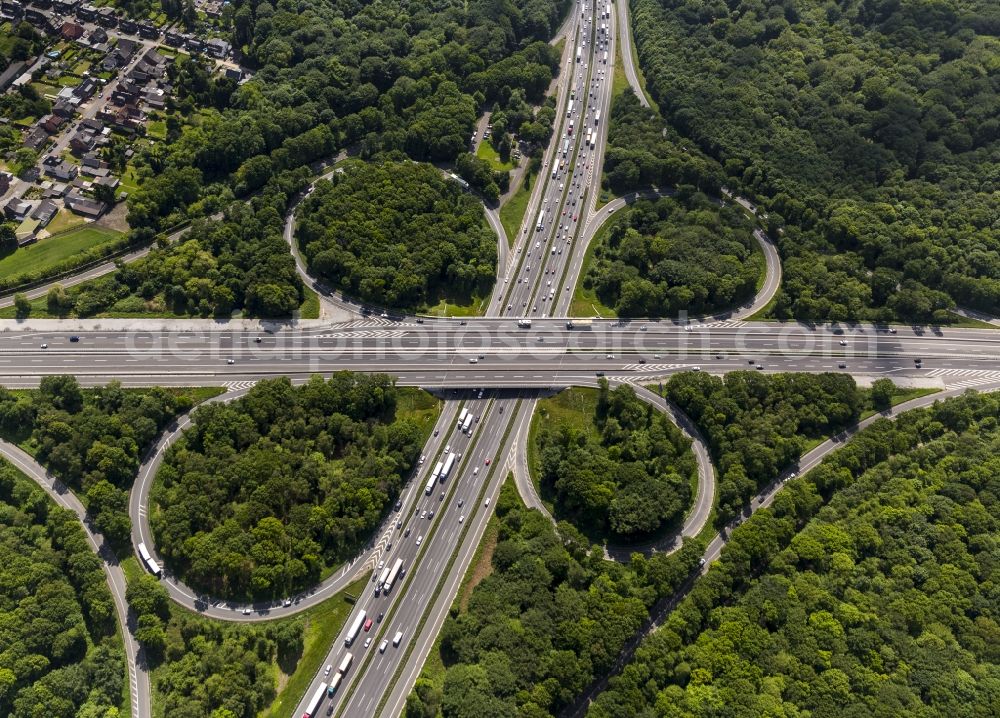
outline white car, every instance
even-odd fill
[[[41,343],[41,349],[47,349],[48,346],[47,343],[43,343],[42,345]]]
[[[425,461],[425,455],[421,455],[420,459],[419,460],[419,464],[421,464],[422,465]]]
[[[614,359],[614,355],[612,354],[607,354],[605,359],[612,360]]]
[[[379,647],[379,651],[380,653],[384,653],[388,645],[388,639],[383,639]]]
[[[464,515],[461,515],[459,518],[459,523],[462,523],[464,520]]]
[[[324,677],[329,676],[332,671],[332,665],[328,664],[325,668],[324,673]]]
[[[419,546],[421,545],[422,541],[422,535],[419,535],[416,540],[416,545]]]
[[[370,635],[369,637],[367,637],[364,643],[364,647],[366,648],[370,646],[372,641],[372,639]]]

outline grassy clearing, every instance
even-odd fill
[[[624,65],[621,52],[621,43],[617,43],[615,49],[614,68],[612,86],[612,101],[629,87],[628,79],[624,71]]]
[[[289,676],[282,673],[276,662],[273,667],[278,679],[279,692],[271,706],[263,715],[268,718],[284,718],[289,715],[308,688],[312,679],[318,672],[353,607],[346,599],[347,594],[356,596],[366,589],[368,577],[364,576],[348,586],[345,590],[297,616],[283,621],[304,621],[304,649],[293,674]]]
[[[890,405],[894,407],[905,402],[918,398],[938,393],[941,389],[935,388],[898,387],[890,400]],[[861,420],[869,417],[877,413],[876,409],[870,405],[870,399],[867,395],[867,389],[865,401],[867,408],[861,412]]]
[[[507,237],[509,245],[513,245],[521,226],[529,201],[531,193],[531,181],[538,176],[529,171],[525,173],[523,181],[517,190],[499,210],[499,216]]]
[[[397,387],[396,417],[406,418],[414,422],[423,431],[425,442],[429,436],[439,416],[443,406],[443,402],[433,395],[421,389],[413,387]]]
[[[82,217],[73,213],[66,209],[60,209],[47,226],[46,229],[50,234],[55,234],[63,232],[71,228],[85,224],[86,220]]]
[[[310,287],[304,286],[304,299],[298,310],[300,319],[318,319],[320,316],[320,302],[318,294]]]
[[[961,315],[953,313],[949,313],[952,322],[947,326],[958,328],[974,328],[997,329],[996,325],[980,320],[973,318],[965,317]]]
[[[130,195],[136,191],[139,185],[139,179],[136,173],[134,166],[130,163],[126,168],[125,174],[121,177],[121,182],[119,188],[119,192],[128,192]]]
[[[605,237],[616,220],[606,222],[593,238],[588,246],[579,276],[578,282],[573,292],[573,298],[569,312],[569,316],[586,317],[597,316],[607,318],[613,318],[617,316],[616,311],[612,308],[605,306],[597,296],[594,290],[584,288],[584,281],[589,267],[593,261],[596,248],[605,241]]]
[[[0,260],[0,277],[11,277],[31,271],[43,270],[60,263],[83,251],[111,242],[122,236],[120,232],[96,226],[87,226],[56,236],[41,240],[34,244],[18,249]]]
[[[508,171],[514,169],[515,164],[509,161],[503,162],[499,154],[492,145],[489,140],[483,140],[479,145],[476,152],[476,156],[490,163],[493,171]]]
[[[423,310],[421,313],[429,316],[448,317],[481,316],[484,312],[487,299],[480,297],[473,297],[468,304],[460,304],[450,303],[445,299],[441,299],[438,303]]]
[[[167,131],[166,122],[161,120],[152,120],[147,123],[147,136],[160,139],[165,139]]]

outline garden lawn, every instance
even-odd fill
[[[56,236],[44,239],[26,247],[18,249],[0,260],[0,277],[16,276],[31,271],[45,269],[61,262],[77,254],[97,246],[111,242],[122,236],[120,232],[96,226],[84,226]]]

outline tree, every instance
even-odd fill
[[[32,307],[31,302],[24,293],[17,293],[14,297],[15,314],[18,319],[22,319],[26,318],[30,315]]]
[[[33,149],[26,147],[22,147],[15,151],[14,160],[12,167],[16,176],[21,177],[29,170],[35,167],[38,161],[38,153]]]
[[[8,253],[17,250],[17,242],[15,225],[10,222],[0,222],[0,253]]]
[[[49,313],[59,316],[63,316],[69,312],[73,307],[74,301],[62,286],[57,284],[50,289],[46,296],[46,305]]]
[[[879,410],[883,410],[888,409],[891,405],[892,398],[896,391],[896,387],[892,380],[887,378],[882,378],[874,381],[871,386],[870,395],[873,406]]]

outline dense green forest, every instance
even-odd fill
[[[680,523],[691,501],[691,483],[697,469],[690,443],[666,415],[637,397],[633,388],[625,385],[609,391],[607,382],[602,380],[599,389],[570,389],[553,398],[540,401],[532,434],[537,464],[532,467],[540,484],[542,496],[553,500],[556,517],[567,519],[591,538],[609,534],[619,541],[646,538],[663,528]]]
[[[752,298],[764,269],[763,255],[754,251],[753,224],[739,207],[731,204],[721,207],[704,194],[682,190],[676,196],[638,202],[623,210],[596,247],[583,279],[583,287],[594,291],[603,304],[614,309],[619,316],[675,316],[684,311],[694,314],[705,314],[733,307]]]
[[[566,0],[523,0],[502,4],[449,0],[435,4],[387,0],[363,4],[348,0],[310,0],[272,3],[254,1],[236,4],[231,12],[233,44],[243,50],[243,61],[257,71],[244,85],[210,72],[207,62],[181,58],[168,69],[175,91],[167,106],[167,140],[144,149],[131,161],[142,184],[128,198],[128,218],[134,242],[149,241],[156,232],[226,208],[235,197],[263,189],[250,210],[228,209],[230,217],[213,221],[185,238],[185,244],[161,250],[135,268],[63,296],[63,313],[170,311],[204,315],[227,315],[236,309],[255,316],[287,316],[303,301],[303,290],[279,231],[288,200],[306,184],[307,164],[334,156],[340,148],[353,147],[362,158],[411,159],[455,164],[457,171],[488,198],[497,198],[506,179],[466,150],[478,113],[494,105],[505,113],[505,133],[524,132],[527,142],[537,144],[549,137],[554,111],[547,104],[534,113],[529,105],[539,103],[558,68],[558,52],[547,43],[567,6]]]
[[[171,568],[190,585],[222,597],[280,597],[315,583],[324,570],[354,555],[396,497],[419,456],[423,441],[436,416],[437,402],[418,390],[398,390],[389,376],[336,372],[328,381],[318,376],[295,388],[287,378],[262,381],[243,397],[227,404],[213,403],[195,410],[191,427],[167,452],[151,492],[150,522],[159,551]]]
[[[166,425],[176,416],[189,410],[195,403],[196,393],[157,387],[146,389],[123,389],[118,381],[95,389],[82,389],[74,376],[44,376],[37,391],[12,391],[0,386],[0,431],[7,437],[19,443],[56,476],[80,494],[97,529],[117,548],[129,546],[131,525],[128,513],[128,495],[143,455]]]
[[[799,0],[691,3],[684,0],[634,0],[631,4],[636,45],[651,95],[678,132],[692,138],[723,165],[728,182],[766,208],[772,236],[783,226],[784,285],[774,314],[809,320],[880,319],[901,318],[916,321],[948,321],[947,308],[956,304],[1000,312],[1000,240],[996,220],[997,153],[1000,148],[1000,89],[995,81],[1000,44],[1000,6],[992,0],[845,0],[834,4]]]
[[[254,718],[275,699],[277,685],[273,662],[291,671],[298,661],[303,645],[303,625],[301,619],[294,618],[254,625],[207,620],[171,605],[165,588],[148,574],[138,573],[130,578],[126,597],[138,616],[137,639],[143,644],[150,664],[157,715],[173,718]]]
[[[78,716],[82,718],[114,718],[123,704],[126,667],[111,594],[107,585],[101,560],[92,550],[76,515],[55,505],[39,488],[7,463],[0,460],[0,715],[16,718],[34,718],[38,716]]]
[[[471,295],[486,296],[494,284],[498,238],[486,223],[481,202],[466,192],[432,165],[407,162],[381,163],[351,163],[333,175],[330,182],[320,182],[299,209],[297,239],[312,271],[348,294],[384,306],[411,309],[433,305],[442,297],[453,303],[467,304]]]
[[[636,633],[656,599],[672,594],[697,566],[701,548],[697,542],[687,542],[680,551],[669,556],[659,552],[648,559],[637,553],[627,565],[604,560],[599,545],[591,545],[581,533],[564,521],[556,527],[538,511],[525,509],[511,480],[500,489],[494,521],[499,520],[498,539],[491,557],[492,572],[473,588],[466,611],[456,603],[445,622],[440,637],[440,656],[447,669],[442,682],[420,677],[407,701],[406,718],[434,718],[440,709],[445,718],[508,718],[513,715],[537,718],[554,715],[570,703],[594,678],[610,670],[626,641]]]
[[[643,108],[630,86],[613,98],[610,113],[602,183],[619,194],[638,189],[646,189],[653,186],[665,189],[681,184],[718,196],[725,176],[721,167],[716,161],[698,151],[692,141],[682,137],[652,108]]]
[[[696,423],[708,442],[718,477],[718,500],[717,519],[722,525],[738,515],[747,501],[760,489],[793,465],[804,452],[808,441],[828,437],[858,421],[865,399],[850,375],[829,373],[819,374],[789,373],[767,375],[752,371],[730,372],[721,378],[704,373],[686,372],[674,375],[665,385],[665,395]]]
[[[632,661],[588,711],[593,718],[809,716],[996,716],[1000,685],[1000,596],[995,589],[1000,515],[998,466],[1000,401],[995,397],[970,394],[871,425],[816,469],[784,487],[771,508],[759,511],[734,533],[721,559],[641,646]]]

